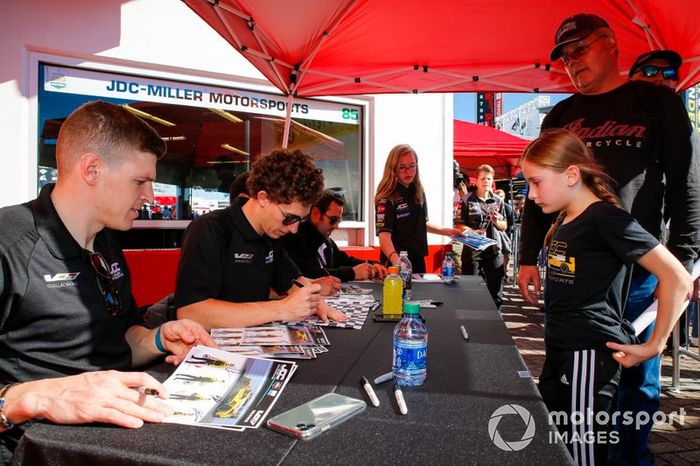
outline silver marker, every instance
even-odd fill
[[[372,405],[378,407],[380,403],[371,385],[368,380],[364,377],[362,377],[359,382],[363,387],[369,398]]]
[[[464,340],[468,340],[469,336],[464,326],[460,326],[460,327]]]
[[[389,372],[387,373],[379,376],[374,379],[374,384],[377,385],[390,381],[393,377],[393,372]]]
[[[399,410],[402,415],[406,415],[408,411],[406,403],[401,390],[398,384],[395,382],[393,387],[394,393],[399,409]]]

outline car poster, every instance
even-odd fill
[[[296,362],[250,357],[201,346],[192,348],[185,359],[164,383],[170,397],[165,401],[175,412],[163,421],[165,422],[242,430],[248,428],[258,428],[277,400],[297,367]]]

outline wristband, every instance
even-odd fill
[[[387,257],[388,260],[389,258],[389,261],[394,254],[398,255],[398,254],[395,250],[391,252]]]
[[[161,326],[159,326],[155,334],[155,336],[154,341],[156,349],[162,353],[167,353],[168,351],[163,344],[161,340]]]

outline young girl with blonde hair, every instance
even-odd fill
[[[545,336],[546,356],[538,389],[551,413],[566,413],[565,417],[553,416],[577,464],[605,464],[607,460],[607,445],[616,443],[616,433],[609,430],[620,376],[620,364],[629,367],[661,354],[672,327],[681,313],[683,302],[692,287],[690,277],[681,264],[624,210],[608,185],[608,177],[595,162],[589,148],[573,132],[559,129],[546,131],[526,148],[519,162],[529,186],[529,197],[547,213],[560,213],[546,237],[547,263]],[[650,340],[639,345],[631,325],[622,318],[632,267],[636,263],[657,277],[658,316]]]
[[[383,177],[379,184],[374,198],[377,230],[381,248],[380,261],[392,265],[398,263],[400,251],[407,251],[414,273],[422,273],[426,271],[424,258],[428,253],[427,232],[449,236],[461,234],[459,230],[452,228],[445,228],[429,224],[424,190],[420,180],[417,155],[411,146],[403,143],[392,148],[386,161]]]

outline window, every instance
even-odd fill
[[[61,124],[70,113],[87,101],[102,100],[125,106],[152,125],[168,144],[167,154],[158,162],[154,204],[143,207],[141,217],[145,220],[186,220],[229,205],[228,191],[233,178],[249,169],[257,157],[281,146],[287,102],[283,96],[245,90],[116,74],[45,64],[41,64],[39,72],[39,150],[37,180],[39,187],[56,179],[55,145]],[[292,108],[292,124],[288,147],[308,153],[324,171],[326,186],[343,194],[347,202],[343,219],[357,221],[362,220],[362,106],[308,99],[295,99]]]

